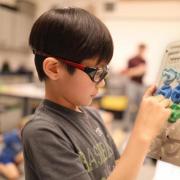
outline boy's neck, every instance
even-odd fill
[[[45,99],[49,100],[59,105],[63,106],[67,108],[78,112],[82,112],[79,107],[79,106],[73,104],[69,102],[64,98],[63,97],[59,97],[57,98],[53,92],[48,92],[50,91],[46,90],[45,95]]]
[[[45,95],[45,99],[49,100],[59,105],[66,107],[66,108],[71,109],[78,112],[82,112],[78,106],[72,105],[71,104],[66,102],[62,99],[56,99],[51,97],[47,95]]]

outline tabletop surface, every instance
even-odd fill
[[[0,95],[11,96],[25,98],[42,99],[44,96],[44,88],[43,86],[39,86],[34,83],[28,83],[24,84],[6,84],[0,85]]]

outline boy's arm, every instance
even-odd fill
[[[117,163],[117,164],[114,170],[111,174],[108,180],[135,180],[137,177],[143,162],[147,152],[148,151],[149,143],[145,141],[136,135],[134,137],[133,133],[132,136],[131,136],[128,144],[124,152],[121,156]]]
[[[168,118],[171,112],[167,107],[170,105],[170,101],[166,99],[165,100],[162,96],[154,97],[150,96],[152,95],[154,91],[154,87],[150,87],[147,91],[144,96],[141,105],[140,110],[137,117],[136,122],[128,143],[126,148],[115,168],[109,177],[108,180],[134,180],[137,178],[138,174],[148,150],[152,140],[160,131],[164,123]]]

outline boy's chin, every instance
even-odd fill
[[[84,102],[82,102],[80,106],[87,106],[91,105],[92,101],[92,98],[91,100]]]

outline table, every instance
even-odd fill
[[[30,106],[29,101],[33,99],[36,100],[40,100],[44,98],[45,91],[43,86],[39,86],[34,83],[26,83],[24,84],[4,84],[0,85],[0,96],[5,96],[10,97],[21,98],[23,101],[23,116],[28,115],[30,112]]]
[[[180,178],[180,167],[178,166],[173,165],[162,161],[158,160],[156,167],[155,174],[155,178],[154,176],[153,180],[179,180]]]

